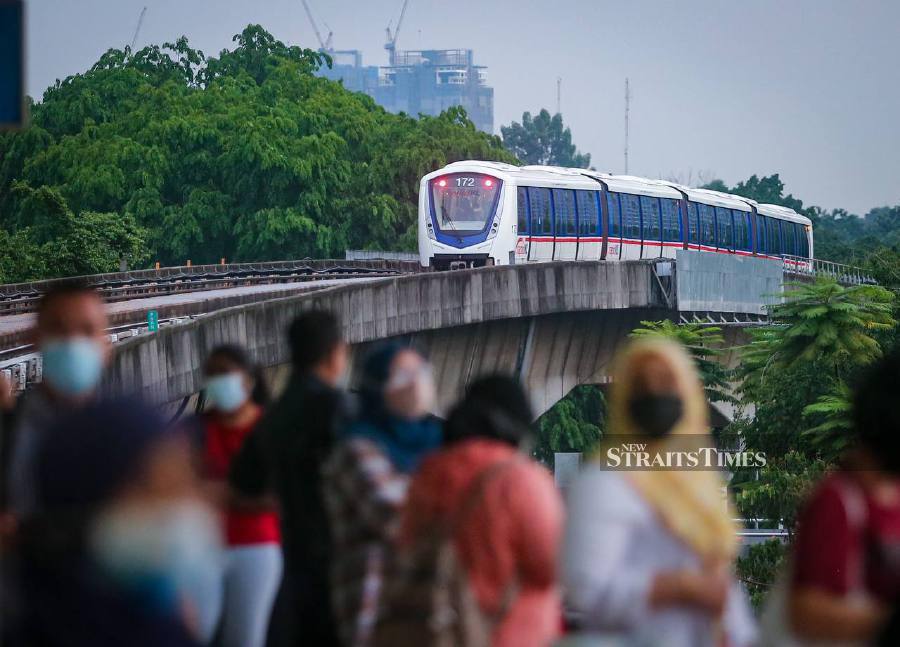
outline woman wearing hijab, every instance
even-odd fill
[[[402,521],[401,548],[412,548],[425,537],[426,541],[437,527],[451,528],[454,546],[495,647],[537,647],[547,645],[556,637],[561,625],[561,611],[557,580],[557,559],[564,515],[562,501],[548,471],[520,452],[520,446],[530,435],[533,416],[528,399],[520,384],[507,376],[489,376],[472,383],[465,398],[448,418],[444,448],[427,458],[413,480]]]
[[[565,594],[584,630],[628,634],[648,644],[693,647],[721,645],[744,646],[755,641],[755,627],[745,598],[730,569],[737,550],[737,531],[724,496],[724,482],[717,472],[682,469],[628,471],[602,466],[598,455],[583,471],[571,491],[563,561]],[[633,343],[617,360],[611,397],[609,434],[644,446],[652,453],[714,446],[708,431],[708,413],[702,387],[690,358],[680,346],[663,340],[649,340]]]
[[[424,456],[438,447],[441,437],[440,426],[430,413],[434,400],[434,387],[430,366],[417,351],[397,343],[390,343],[377,348],[367,359],[363,368],[360,418],[344,434],[344,438],[324,467],[325,501],[330,517],[334,552],[332,566],[333,604],[339,635],[345,646],[363,646],[368,644],[375,621],[383,573],[391,556],[390,547],[397,532],[399,512],[405,501],[409,478]]]

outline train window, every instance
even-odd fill
[[[597,235],[599,233],[598,228],[599,223],[597,210],[598,206],[597,198],[598,192],[580,190],[576,192],[578,212],[579,234],[581,236]]]
[[[616,193],[607,193],[608,215],[608,237],[617,237],[621,236],[621,228],[620,230],[621,220],[620,194]]]
[[[700,243],[705,246],[716,246],[715,211],[713,207],[703,204],[699,204]]]
[[[688,219],[689,243],[694,244],[699,244],[699,217],[697,204],[693,202],[688,202]]]
[[[679,204],[677,200],[666,198],[661,199],[662,214],[663,240],[668,241],[682,241]]]
[[[809,245],[809,233],[805,225],[797,225],[801,228],[799,229],[800,235],[800,246],[801,256],[805,258],[809,258],[810,254]]]
[[[528,190],[529,204],[531,219],[531,233],[539,235],[553,233],[553,224],[551,214],[550,190],[545,188],[529,187]]]
[[[744,250],[746,246],[745,237],[746,239],[746,224],[743,211],[738,210],[732,210],[733,234],[734,250]]]
[[[718,247],[721,249],[733,249],[732,222],[732,215],[730,210],[722,207],[716,207],[716,216],[718,235],[717,234]]]
[[[528,215],[527,192],[525,187],[518,187],[517,192],[517,211],[518,215],[517,230],[518,234],[528,234]]]
[[[757,213],[756,218],[756,252],[759,254],[766,254],[766,239],[767,241],[764,217]]]
[[[784,221],[782,223],[783,234],[785,239],[786,254],[797,256],[799,251],[798,249],[796,237],[796,224]]]
[[[553,201],[557,235],[575,236],[577,232],[576,229],[576,215],[574,191],[570,190],[557,189],[553,189]]]
[[[768,243],[768,254],[773,255],[778,255],[782,254],[781,236],[779,221],[771,217],[765,217]]]
[[[620,196],[620,201],[622,216],[623,237],[639,240],[641,235],[641,222],[640,201],[639,196],[623,193]]]
[[[661,240],[661,224],[660,205],[659,198],[646,196],[641,196],[641,208],[643,224],[643,239],[657,241]]]

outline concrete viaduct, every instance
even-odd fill
[[[367,346],[385,338],[406,338],[426,351],[434,364],[439,390],[439,414],[458,398],[469,381],[482,374],[498,371],[519,375],[530,391],[539,415],[579,384],[608,382],[610,359],[627,334],[643,320],[658,319],[721,321],[739,326],[765,321],[766,306],[781,289],[784,278],[781,262],[748,257],[680,251],[676,259],[618,262],[563,262],[496,267],[441,273],[424,273],[330,287],[313,292],[231,307],[116,344],[115,360],[106,379],[109,390],[137,392],[157,402],[176,406],[197,393],[202,385],[201,365],[208,350],[222,343],[242,343],[257,361],[269,369],[277,387],[288,371],[289,353],[284,334],[291,320],[306,309],[323,308],[338,313],[353,349],[351,379]]]

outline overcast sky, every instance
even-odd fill
[[[876,206],[900,203],[900,2],[893,0],[495,0],[411,0],[398,42],[401,49],[473,48],[477,63],[487,65],[490,84],[495,88],[495,128],[521,118],[523,110],[556,109],[556,77],[562,77],[562,112],[579,148],[590,153],[597,170],[623,171],[624,78],[629,77],[632,87],[630,173],[695,182],[718,176],[731,185],[754,174],[780,173],[789,191],[809,204],[845,208],[861,214]],[[107,48],[130,43],[142,6],[148,6],[137,46],[188,36],[193,46],[211,55],[230,45],[231,37],[250,22],[261,24],[286,43],[317,46],[299,0],[28,0],[28,92],[36,97],[55,80],[87,69]],[[367,64],[385,64],[384,27],[398,16],[401,0],[309,0],[316,17],[334,30],[334,47],[362,49]]]

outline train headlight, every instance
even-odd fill
[[[433,225],[431,222],[427,222],[426,227],[427,233],[429,238],[433,240],[436,240],[435,232],[434,231]]]
[[[492,225],[488,234],[487,239],[489,240],[495,237],[497,234],[499,230],[499,223],[495,221]]]

